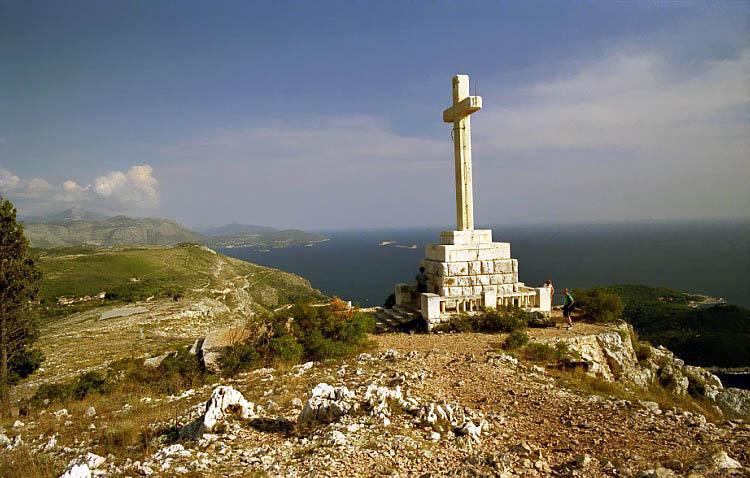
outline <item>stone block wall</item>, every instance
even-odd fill
[[[518,283],[518,262],[514,259],[501,259],[448,262],[441,262],[428,259],[423,260],[422,264],[428,277],[428,292],[434,293],[444,297],[457,297],[479,295],[490,291],[500,295],[507,294],[517,291]]]

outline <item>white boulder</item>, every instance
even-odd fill
[[[205,433],[212,431],[216,424],[222,421],[230,415],[235,414],[244,419],[255,417],[255,406],[252,402],[248,402],[240,392],[233,388],[228,386],[218,386],[213,391],[209,399],[205,405],[205,412],[200,418],[191,424],[181,429],[180,433],[181,437],[195,440],[199,438]]]
[[[334,387],[326,383],[319,383],[312,391],[311,396],[307,401],[299,416],[298,420],[299,424],[317,421],[325,423],[329,423],[334,421],[340,417],[358,408],[358,404],[355,399],[355,393],[349,390],[345,387]]]

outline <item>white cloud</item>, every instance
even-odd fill
[[[20,181],[19,177],[4,169],[0,168],[0,192],[6,192],[11,191],[16,188]]]
[[[750,100],[746,76],[750,68],[750,50],[746,50],[733,60],[708,62],[688,77],[680,78],[672,72],[672,67],[663,56],[646,53],[625,55],[616,53],[569,73],[567,77],[536,83],[519,91],[520,105],[494,108],[481,118],[483,135],[477,140],[486,148],[494,152],[529,152],[556,149],[592,150],[606,148],[638,149],[644,151],[685,150],[685,144],[711,139],[715,141],[741,141],[747,137],[748,121],[730,116],[734,108],[747,108]],[[715,144],[718,153],[724,149]]]
[[[476,211],[478,222],[597,220],[653,218],[746,216],[750,206],[750,194],[745,184],[750,183],[747,73],[750,69],[750,50],[742,51],[734,58],[691,65],[689,71],[656,51],[626,47],[590,61],[562,65],[557,74],[509,88],[506,76],[493,83],[480,77],[485,108],[473,118]],[[436,119],[433,130],[445,140],[397,133],[384,119],[370,116],[337,116],[305,122],[276,121],[183,144],[164,153],[175,161],[166,168],[176,209],[204,221],[214,221],[218,210],[229,217],[277,223],[279,216],[289,224],[406,225],[448,222],[452,220],[453,169],[448,127]],[[185,189],[204,192],[195,198],[184,194]]]
[[[66,180],[59,186],[53,185],[43,178],[34,178],[23,180],[8,171],[0,169],[0,193],[5,193],[13,200],[19,202],[19,209],[28,215],[43,212],[49,212],[57,208],[74,204],[114,212],[139,210],[154,207],[159,201],[158,187],[159,182],[153,175],[153,168],[148,165],[132,166],[127,172],[115,171],[96,178],[93,183],[83,186],[72,180]]]

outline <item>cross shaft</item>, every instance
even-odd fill
[[[473,207],[472,170],[471,151],[471,128],[469,115],[481,109],[482,105],[482,100],[480,96],[469,96],[469,79],[468,75],[455,75],[452,81],[453,105],[443,112],[443,122],[453,123],[453,132],[455,171],[457,219],[457,230],[474,230]]]

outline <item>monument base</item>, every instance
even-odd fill
[[[551,310],[550,290],[544,287],[538,288],[528,287],[518,280],[518,260],[511,258],[510,244],[492,242],[492,230],[460,230],[441,232],[441,244],[426,245],[425,258],[421,263],[428,278],[427,293],[421,295],[417,302],[430,328],[448,319],[453,313],[471,312],[502,306],[515,306],[530,310],[546,312]]]

